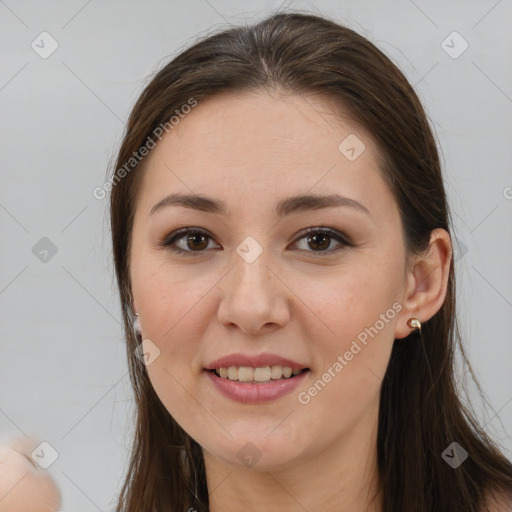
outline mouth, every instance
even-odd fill
[[[289,367],[278,365],[272,365],[274,366],[256,367],[256,368],[244,366],[238,367],[237,366],[223,367],[207,370],[221,379],[242,383],[265,384],[277,381],[289,380],[294,379],[306,372],[310,371],[310,368],[294,369]]]
[[[263,367],[238,367],[234,366],[211,369],[205,369],[204,373],[213,387],[225,397],[233,401],[248,405],[258,405],[271,402],[292,393],[297,387],[303,385],[311,372],[310,368],[293,368],[275,365]]]

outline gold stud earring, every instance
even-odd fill
[[[410,318],[407,323],[407,325],[413,329],[418,329],[420,334],[421,334],[421,325],[420,321],[415,318]]]

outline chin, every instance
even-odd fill
[[[213,457],[223,460],[226,464],[238,468],[245,468],[263,472],[285,470],[297,465],[297,459],[300,455],[296,445],[281,438],[277,438],[271,442],[263,436],[259,438],[255,436],[251,436],[244,439],[235,441],[231,440],[227,445],[221,446],[217,446],[212,450],[208,450]]]

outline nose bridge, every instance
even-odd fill
[[[224,287],[222,300],[219,310],[219,320],[225,324],[236,324],[243,330],[247,332],[256,332],[267,324],[285,324],[289,317],[288,300],[285,289],[274,274],[275,270],[270,257],[270,251],[263,251],[262,247],[258,250],[253,241],[247,240],[238,246],[231,275]]]
[[[234,255],[235,274],[238,280],[242,279],[247,283],[253,281],[256,285],[260,285],[272,278],[272,272],[268,269],[276,265],[272,262],[270,247],[264,247],[264,244],[269,243],[269,237],[264,232],[256,238],[250,235],[246,236],[235,249],[236,255]]]
[[[233,276],[230,284],[231,292],[242,296],[246,294],[253,299],[253,301],[260,299],[270,300],[272,293],[272,287],[276,292],[273,274],[271,270],[272,266],[269,255],[271,251],[257,251],[254,245],[249,242],[241,243],[237,250],[237,255],[235,259]]]

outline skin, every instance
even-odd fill
[[[61,508],[61,493],[50,473],[36,465],[30,455],[39,443],[33,439],[21,437],[8,444],[0,445],[0,512],[55,512]]]
[[[348,119],[335,116],[327,102],[318,98],[262,92],[223,95],[200,102],[150,153],[137,199],[130,256],[134,308],[140,315],[142,337],[156,344],[161,353],[147,368],[153,387],[170,414],[203,447],[212,511],[264,510],[301,511],[381,511],[380,495],[372,501],[376,488],[376,447],[379,392],[394,340],[404,338],[413,330],[406,323],[411,317],[426,322],[440,309],[445,298],[451,253],[450,236],[442,229],[433,230],[429,249],[421,257],[406,254],[398,206],[377,165],[377,148],[371,137]],[[224,397],[210,383],[202,369],[215,358],[237,352],[256,354],[269,351],[297,361],[312,369],[303,385],[295,392],[263,405],[240,404]],[[307,389],[348,350],[360,332],[373,325],[396,301],[403,307],[308,404],[298,403],[297,394]],[[370,216],[346,206],[303,212],[280,219],[272,211],[277,201],[296,194],[329,194],[335,192],[365,204]],[[150,216],[150,209],[167,194],[179,192],[203,194],[227,202],[230,213],[227,217],[171,205]],[[186,235],[176,244],[189,253],[180,255],[158,246],[171,232],[187,226],[205,229],[210,237],[188,244]],[[310,243],[301,231],[310,226],[331,228],[347,235],[354,244],[332,253],[341,244],[333,238]],[[366,150],[354,161],[349,161],[337,146],[352,133],[365,143]],[[263,253],[250,265],[236,253],[237,246],[249,235],[262,247]],[[236,454],[248,442],[254,444],[262,458],[252,467],[245,466]]]

